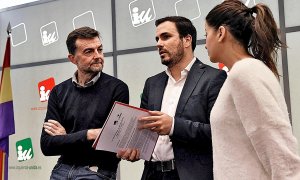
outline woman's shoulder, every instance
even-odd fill
[[[235,82],[235,84],[239,83],[251,85],[256,86],[264,85],[265,86],[274,86],[280,84],[278,80],[271,70],[261,61],[253,58],[247,58],[236,62],[230,71],[228,77],[228,79]]]
[[[229,77],[230,76],[233,78],[250,78],[252,79],[256,77],[258,78],[264,76],[264,78],[265,78],[271,75],[275,77],[271,71],[262,61],[252,58],[247,58],[239,61],[234,64],[229,73]]]
[[[247,71],[253,72],[257,71],[266,70],[267,68],[263,63],[262,61],[252,58],[246,58],[241,60],[240,60],[236,62],[233,66],[231,70],[232,73],[236,73],[241,71],[244,72],[244,71],[249,72]]]

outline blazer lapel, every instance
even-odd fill
[[[185,84],[181,93],[176,111],[176,116],[180,116],[180,115],[183,111],[186,104],[192,93],[202,76],[205,71],[205,65],[198,59],[197,58],[191,69],[187,77]]]
[[[160,76],[155,85],[155,89],[153,89],[153,91],[155,94],[153,97],[153,106],[154,110],[160,111],[161,109],[162,102],[163,96],[165,89],[166,86],[168,81],[168,77],[166,73],[162,73],[162,76]]]

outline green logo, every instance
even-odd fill
[[[17,142],[16,141],[17,158],[19,162],[25,161],[33,158],[34,156],[32,144],[31,138],[27,138],[22,140],[21,140]]]

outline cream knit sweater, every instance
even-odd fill
[[[211,114],[211,120],[214,166],[214,178],[217,180],[272,180],[300,180],[300,159],[297,153],[297,141],[293,135],[284,98],[278,81],[274,75],[261,61],[252,58],[248,58],[237,62],[230,71],[213,108]]]

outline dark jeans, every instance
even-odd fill
[[[109,171],[105,170],[98,170],[98,172],[95,172],[91,170],[88,166],[77,166],[58,163],[59,164],[56,164],[52,171],[50,178],[50,180],[115,180],[116,178],[116,173],[114,172]]]

